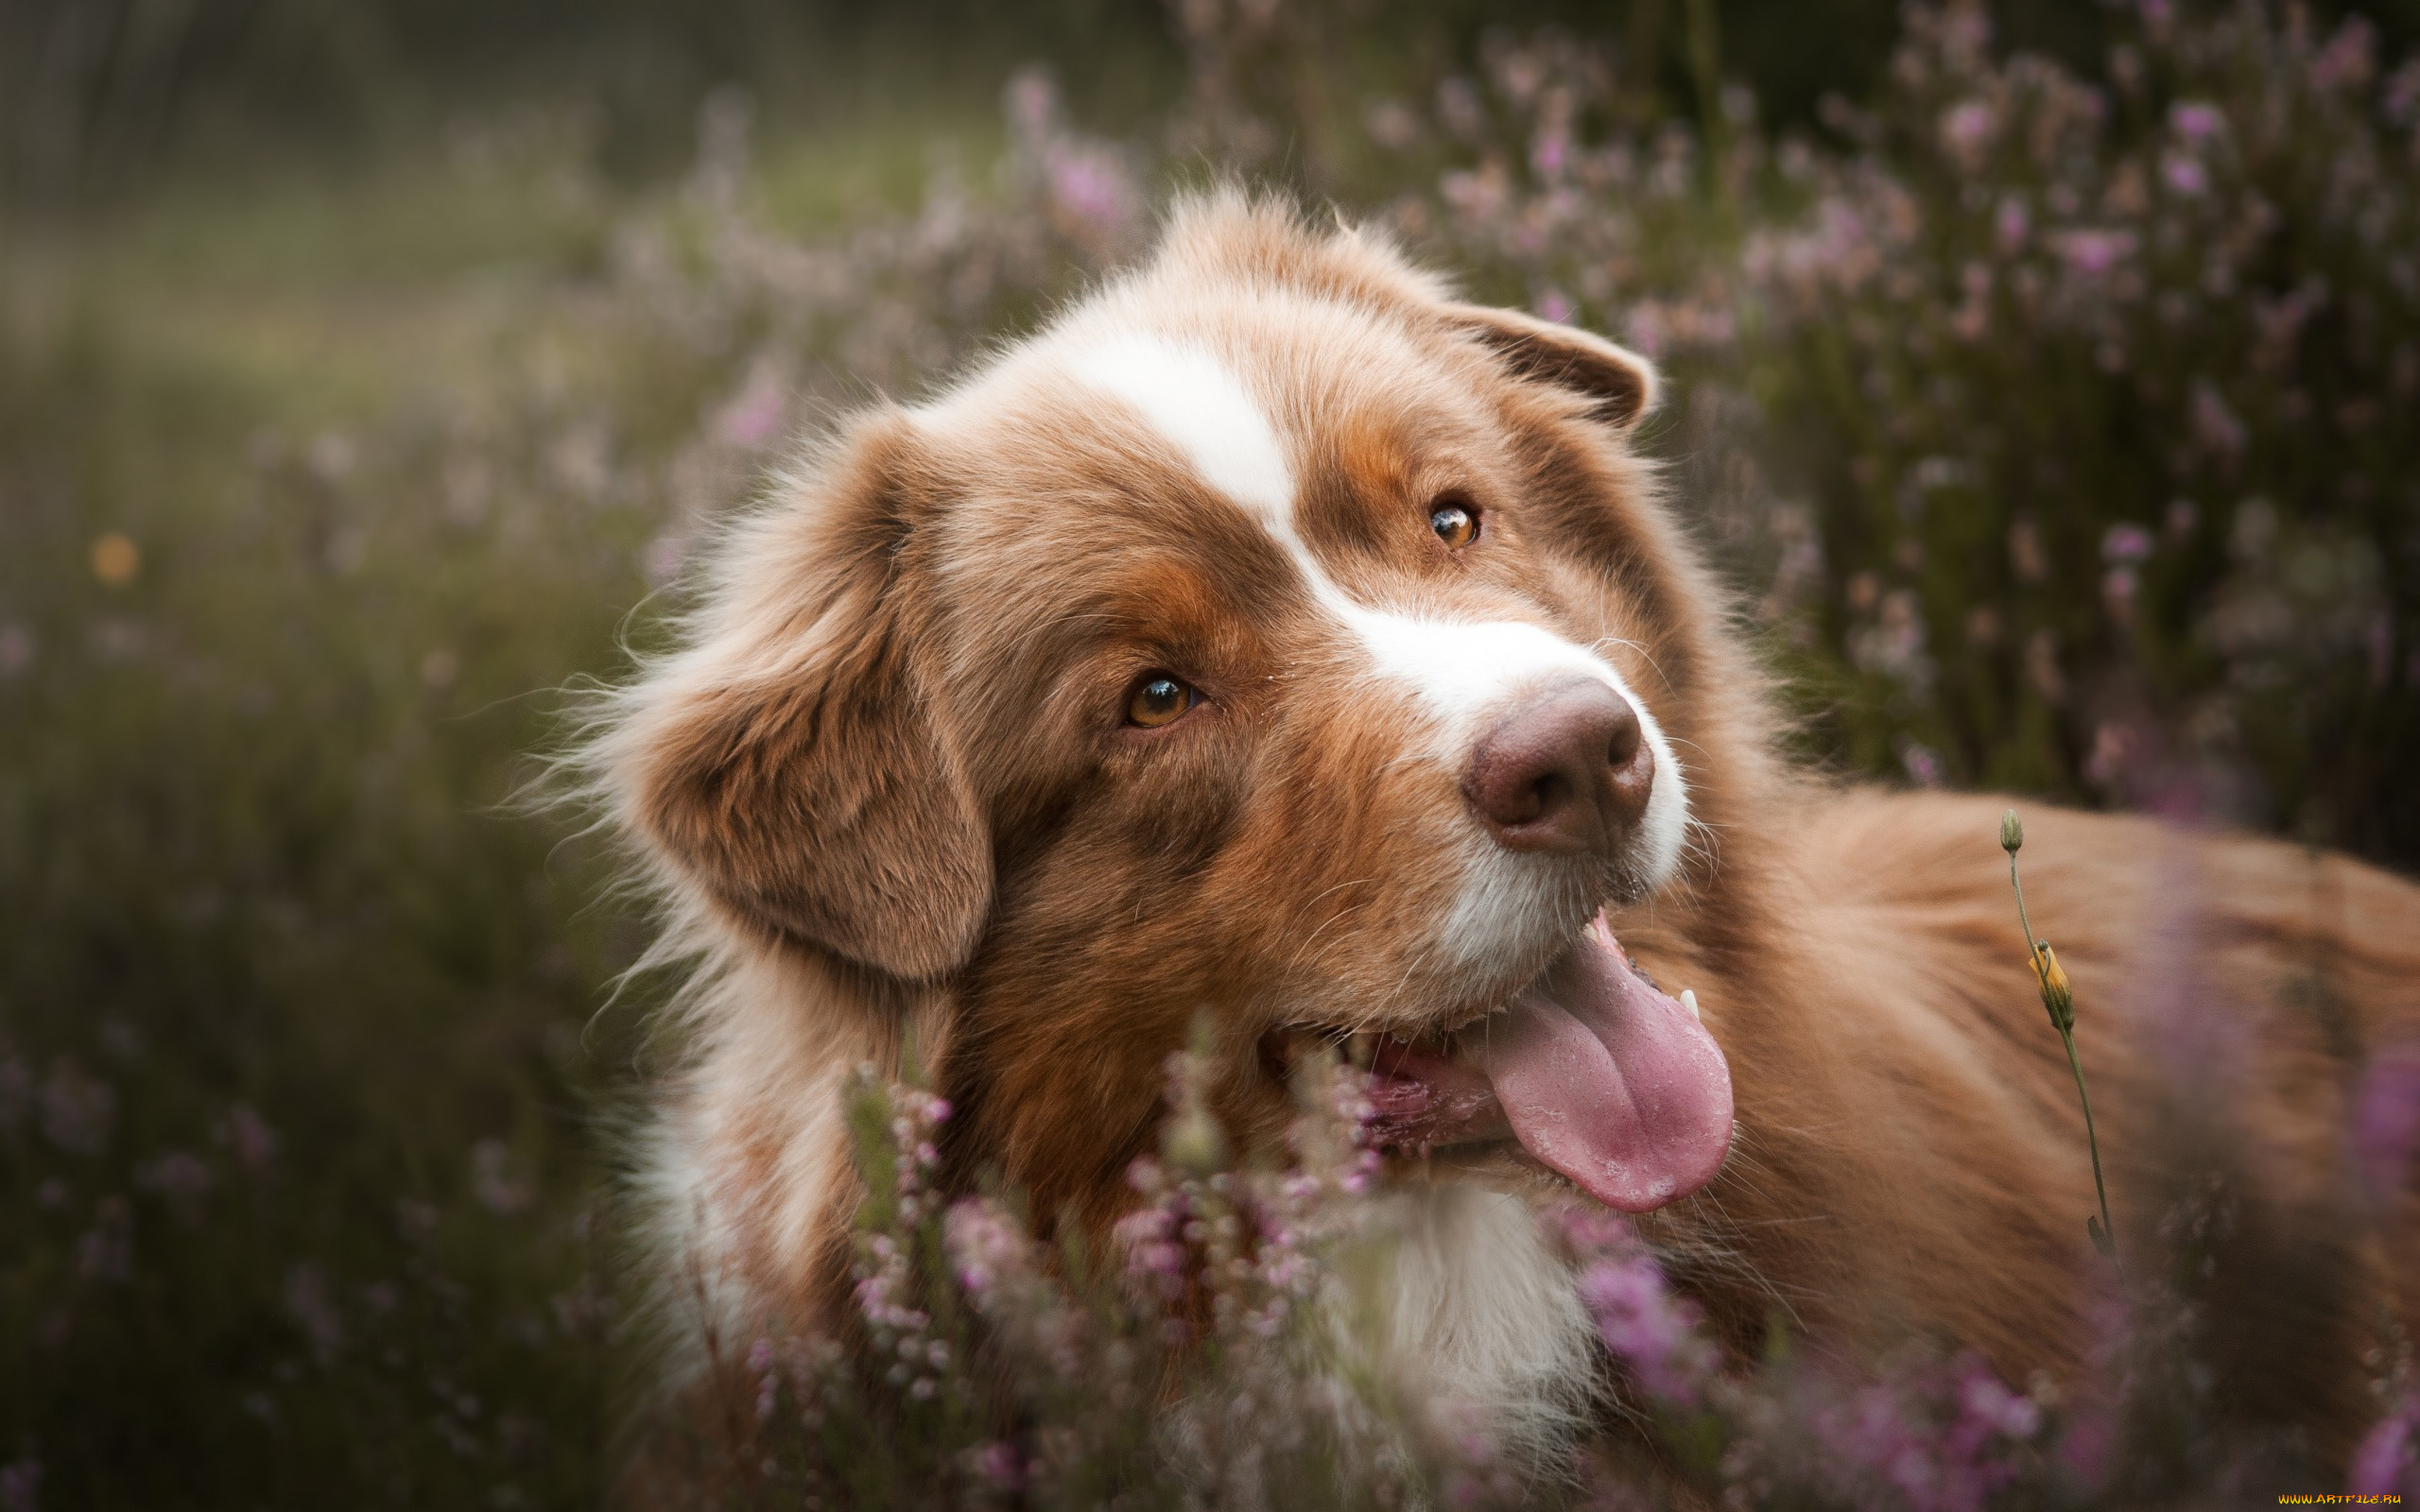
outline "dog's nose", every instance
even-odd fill
[[[1595,679],[1575,679],[1537,692],[1497,723],[1476,746],[1464,782],[1465,794],[1501,845],[1518,850],[1610,853],[1634,829],[1646,809],[1653,776],[1653,759],[1633,705],[1620,694]]]

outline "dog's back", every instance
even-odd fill
[[[2370,1078],[2420,1057],[2420,886],[2337,854],[2158,822],[2026,805],[2023,865],[2032,925],[2066,969],[2117,1228],[2118,1267],[2098,1261],[2085,1231],[2095,1179],[2074,1078],[2033,982],[1998,831],[2002,799],[1852,791],[1814,794],[1772,819],[1772,923],[1736,973],[1693,972],[1726,993],[1726,1036],[1742,1114],[1733,1162],[1706,1197],[1669,1215],[1681,1255],[1702,1246],[1719,1314],[1745,1337],[1780,1314],[1824,1332],[1880,1340],[1909,1332],[1981,1348],[2007,1379],[2072,1379],[2103,1343],[2127,1281],[2177,1285],[2224,1340],[2223,1404],[2255,1421],[2302,1421],[2344,1438],[2375,1413],[2364,1363],[2420,1305],[2420,1195],[2394,1126],[2393,1088]],[[1649,966],[1693,953],[1685,924],[1668,938],[1651,927],[1629,930]]]

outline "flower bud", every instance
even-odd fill
[[[2065,1032],[2072,1027],[2074,1021],[2071,986],[2048,941],[2036,942],[2031,964],[2046,1009],[2054,1027]]]
[[[1169,1125],[1164,1139],[1163,1153],[1170,1164],[1198,1176],[1206,1176],[1221,1168],[1226,1155],[1226,1142],[1217,1118],[1198,1103],[1192,1103],[1182,1109]]]
[[[2000,822],[1999,842],[2004,850],[2014,856],[2021,848],[2023,843],[2023,828],[2017,813],[2014,808],[2010,808],[2004,814]]]

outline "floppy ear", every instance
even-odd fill
[[[705,632],[695,647],[658,672],[658,696],[631,730],[631,816],[681,872],[740,922],[906,979],[935,977],[964,964],[987,920],[993,884],[989,829],[925,671],[925,629],[903,571],[919,494],[912,427],[894,411],[863,420],[803,491],[736,534],[704,611]]]
[[[1517,376],[1577,391],[1594,400],[1593,418],[1617,427],[1628,428],[1655,407],[1660,387],[1654,368],[1648,359],[1601,337],[1571,326],[1547,321],[1514,310],[1452,303],[1444,308],[1448,320],[1489,346]]]

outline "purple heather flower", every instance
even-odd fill
[[[956,1266],[960,1286],[978,1309],[990,1307],[1002,1278],[1026,1267],[1025,1241],[1004,1211],[983,1200],[971,1198],[953,1205],[944,1217],[945,1246]]]
[[[76,1154],[97,1154],[108,1143],[114,1119],[116,1093],[111,1085],[86,1074],[70,1059],[62,1058],[55,1064],[40,1093],[41,1125],[44,1136],[58,1148]]]
[[[2139,576],[2132,566],[2119,565],[2108,571],[2102,579],[2101,588],[2104,604],[2112,619],[2121,624],[2130,623],[2139,593]]]
[[[0,1512],[36,1512],[38,1487],[43,1472],[40,1461],[28,1454],[20,1457],[0,1468]]]
[[[2030,213],[2021,198],[2012,195],[2002,198],[1996,214],[1995,232],[2000,252],[2004,255],[2013,255],[2024,247],[2030,229]]]
[[[2347,1491],[2358,1496],[2387,1496],[2396,1492],[2420,1490],[2420,1464],[2415,1464],[2411,1452],[2416,1429],[2420,1429],[2420,1393],[2407,1394],[2395,1409],[2375,1426],[2359,1446],[2349,1468]]]
[[[778,374],[769,365],[760,366],[741,391],[725,409],[721,421],[725,438],[735,445],[751,450],[765,446],[776,437],[786,412],[786,395]]]
[[[1046,155],[1045,163],[1052,203],[1075,220],[1095,229],[1113,229],[1128,223],[1140,209],[1141,196],[1110,148],[1056,143]]]
[[[136,1185],[157,1193],[182,1220],[189,1224],[199,1221],[203,1202],[216,1182],[216,1174],[207,1163],[187,1151],[176,1150],[164,1155],[136,1171]]]
[[[287,1314],[302,1328],[314,1355],[323,1366],[332,1361],[344,1343],[346,1331],[342,1315],[324,1271],[308,1261],[292,1268],[285,1280],[283,1297]]]
[[[535,1195],[530,1182],[512,1176],[510,1152],[502,1141],[490,1139],[478,1142],[473,1148],[473,1191],[481,1204],[499,1216],[509,1216],[527,1207]]]
[[[2013,1440],[2031,1439],[2041,1425],[2040,1410],[2032,1400],[2010,1391],[1979,1357],[1972,1359],[1960,1389],[1962,1408],[1967,1419]]]
[[[2225,117],[2217,107],[2204,102],[2180,101],[2172,106],[2169,112],[2169,124],[2172,130],[2188,145],[2198,146],[2218,138],[2225,130]]]
[[[2364,86],[2375,71],[2377,35],[2374,26],[2359,15],[2346,18],[2311,66],[2311,82],[2323,92]]]
[[[2104,277],[2135,250],[2138,240],[2133,232],[2120,230],[2082,229],[2065,232],[2059,239],[2059,251],[2071,270],[2087,278]]]
[[[2163,158],[2161,169],[2163,180],[2175,194],[2189,198],[2200,197],[2209,186],[2208,171],[2199,160],[2187,154],[2171,152]]]
[[[1015,1448],[1007,1442],[995,1440],[983,1446],[974,1456],[974,1468],[977,1474],[991,1486],[1002,1491],[1014,1492],[1022,1487],[1024,1481],[1024,1468]]]
[[[2410,124],[2415,115],[2420,115],[2420,57],[2408,60],[2390,77],[2382,95],[2382,106],[2389,118],[2399,124]]]
[[[1048,133],[1057,116],[1059,105],[1057,89],[1046,71],[1036,67],[1028,67],[1019,71],[1011,80],[1005,92],[1006,112],[1014,129],[1027,137],[1039,138]]]
[[[2237,417],[2214,384],[2205,377],[2195,381],[2190,407],[2191,422],[2196,438],[2204,449],[2221,457],[2231,458],[2240,454],[2248,443],[2249,434],[2243,422]]]
[[[1927,746],[1912,740],[1902,741],[1900,752],[1903,766],[1911,780],[1920,786],[1928,788],[1939,787],[1944,780],[1944,771],[1938,755]]]
[[[2104,536],[2101,547],[2102,558],[2111,563],[2123,564],[2141,562],[2150,556],[2153,547],[2153,541],[2150,532],[2139,525],[2130,523],[2118,523],[2111,526]]]
[[[1654,1396],[1685,1404],[1694,1404],[1712,1366],[1709,1348],[1697,1334],[1693,1309],[1671,1296],[1654,1261],[1643,1252],[1623,1260],[1601,1260],[1582,1272],[1577,1289],[1608,1349],[1628,1365],[1643,1386]]]
[[[2404,1173],[2420,1145],[2420,1044],[2406,1044],[2384,1051],[2371,1059],[2355,1104],[2352,1143],[2358,1168],[2369,1190],[2384,1201],[2397,1193]]]
[[[1558,129],[1540,133],[1532,147],[1531,163],[1533,170],[1541,180],[1551,181],[1560,179],[1568,163],[1571,144],[1567,134]]]
[[[1942,143],[1952,158],[1967,167],[1979,165],[1997,129],[1997,115],[1990,102],[1969,98],[1943,112],[1939,126]]]
[[[223,1123],[224,1140],[233,1150],[239,1162],[249,1171],[257,1174],[265,1169],[276,1155],[279,1142],[277,1134],[248,1104],[236,1103],[230,1108]]]
[[[1373,140],[1382,146],[1396,151],[1408,150],[1417,143],[1420,131],[1420,121],[1412,111],[1399,101],[1374,101],[1364,112],[1364,126]]]

